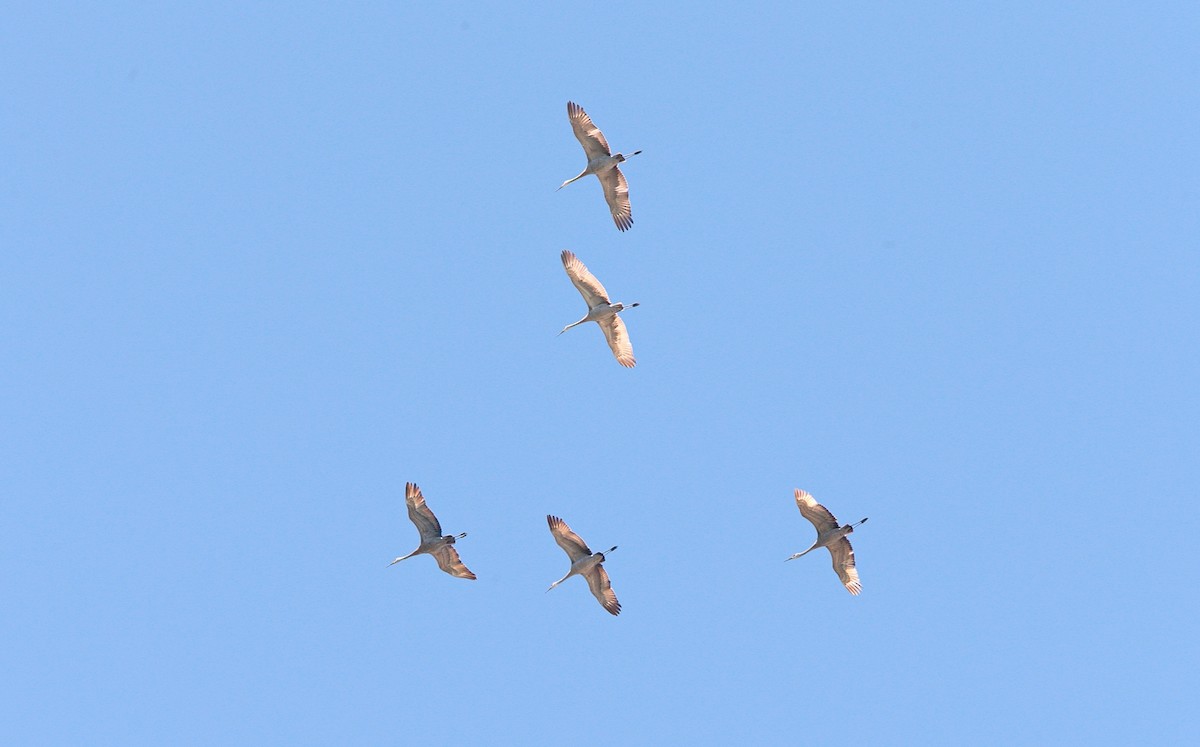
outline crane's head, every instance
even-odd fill
[[[615,154],[614,157],[618,162],[623,162],[632,156],[640,154],[643,151],[639,150],[634,152],[627,155],[620,153]]]
[[[602,562],[605,558],[606,560],[606,555],[616,550],[618,546],[613,546],[607,550],[596,554],[600,556]]]

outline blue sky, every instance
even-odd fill
[[[687,3],[532,6],[521,13],[488,4],[209,4],[191,9],[133,2],[69,8],[27,3],[6,9],[0,31],[0,190],[0,436],[1,741],[10,744],[456,744],[745,743],[1176,743],[1196,736],[1197,566],[1183,548],[1196,536],[1200,290],[1200,13],[1192,3],[779,4],[732,10]],[[644,150],[627,167],[635,227],[617,232],[593,178],[554,191],[585,164],[565,115],[568,99],[583,104],[616,150]],[[593,325],[554,335],[585,312],[558,259],[569,248],[624,302],[638,368],[618,367]],[[784,564],[814,536],[792,503],[792,488],[805,487],[843,520],[872,519],[854,535],[864,594],[849,596],[821,554]],[[568,567],[544,520],[559,514],[595,548],[620,545],[607,564],[624,611],[609,617],[576,579],[543,593]],[[417,544],[402,504],[405,481],[417,482],[479,581],[451,579],[425,557],[384,568]]]

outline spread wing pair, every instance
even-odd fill
[[[586,321],[596,321],[604,333],[606,340],[618,363],[623,366],[631,368],[636,365],[632,345],[625,324],[618,314],[621,310],[638,306],[637,302],[626,307],[622,304],[612,304],[605,288],[577,256],[565,249],[560,255],[566,273],[589,307],[589,313],[580,321],[566,327],[563,331]]]
[[[589,174],[595,174],[602,186],[606,202],[617,228],[623,232],[633,226],[627,180],[616,164],[642,152],[637,151],[627,156],[619,153],[613,156],[605,136],[594,124],[583,108],[573,102],[567,102],[568,116],[575,136],[582,146],[588,159],[588,166],[576,177],[563,183],[560,188]]]
[[[556,542],[570,558],[572,565],[568,574],[551,585],[551,589],[574,575],[583,575],[592,593],[606,611],[615,616],[620,613],[621,607],[611,586],[610,579],[602,564],[605,558],[605,553],[593,553],[584,541],[559,517],[548,515],[547,519],[550,530]],[[606,552],[616,550],[615,546]]]
[[[477,578],[464,564],[454,546],[455,541],[466,536],[465,532],[457,535],[443,537],[440,523],[427,504],[419,486],[407,482],[405,499],[409,518],[418,530],[420,537],[419,547],[411,553],[393,560],[391,565],[419,554],[431,554],[441,569],[452,576],[473,580]]]
[[[818,502],[806,491],[795,489],[795,500],[800,513],[814,525],[818,533],[817,541],[804,552],[793,555],[791,559],[799,557],[819,547],[825,546],[832,556],[833,568],[846,589],[853,595],[858,595],[862,588],[855,562],[853,547],[846,536],[853,531],[853,527],[866,521],[866,518],[854,525],[839,526],[839,522],[829,510]]]

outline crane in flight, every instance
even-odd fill
[[[842,583],[852,595],[858,595],[862,589],[855,563],[853,548],[846,536],[854,531],[854,527],[866,522],[867,517],[854,524],[839,526],[838,521],[827,508],[820,504],[808,493],[800,489],[795,489],[795,501],[803,517],[809,520],[817,530],[818,536],[813,545],[805,551],[791,555],[787,560],[796,559],[819,547],[827,547],[832,557],[833,567]]]
[[[417,549],[407,555],[398,557],[389,564],[390,566],[419,554],[431,554],[441,569],[452,576],[473,580],[478,577],[464,565],[454,545],[456,540],[468,536],[465,532],[455,535],[442,536],[441,524],[426,503],[420,488],[412,483],[407,483],[405,497],[409,518],[419,531],[420,543]]]
[[[589,174],[596,174],[602,186],[605,198],[617,228],[623,232],[632,227],[631,209],[626,178],[618,168],[618,164],[642,152],[637,150],[627,156],[620,153],[613,155],[604,135],[580,106],[569,101],[566,107],[573,131],[583,148],[588,159],[586,168],[577,176],[564,182],[559,189]]]
[[[568,329],[589,321],[594,321],[599,325],[618,363],[623,366],[631,368],[636,365],[631,342],[624,322],[618,317],[618,313],[626,309],[637,307],[639,303],[627,305],[620,303],[610,303],[607,291],[576,255],[565,249],[561,254],[562,262],[568,276],[588,305],[588,312],[582,319],[563,328],[559,333],[560,335]]]
[[[605,559],[605,554],[616,550],[616,545],[604,552],[593,553],[582,539],[560,518],[548,514],[547,519],[550,531],[556,542],[567,554],[571,561],[571,567],[568,573],[549,587],[547,592],[574,575],[583,575],[592,593],[606,611],[615,616],[620,614],[621,606],[612,589],[609,577],[602,565]]]

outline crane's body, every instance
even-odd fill
[[[833,559],[833,567],[842,583],[852,595],[858,595],[862,589],[854,559],[854,551],[846,536],[854,531],[854,527],[866,522],[867,518],[850,525],[841,525],[828,509],[821,505],[809,493],[796,488],[795,493],[796,504],[802,515],[812,523],[818,532],[817,540],[805,551],[790,556],[787,560],[793,560],[821,547],[827,547]]]
[[[631,342],[625,324],[618,316],[621,311],[639,306],[637,302],[627,305],[620,303],[610,303],[607,291],[576,255],[565,249],[561,254],[562,264],[571,281],[588,305],[588,312],[583,318],[563,328],[559,335],[571,328],[587,322],[596,322],[600,327],[618,363],[623,366],[631,368],[636,365]]]
[[[620,153],[613,154],[603,134],[593,123],[581,106],[569,101],[566,108],[573,131],[588,157],[587,166],[580,174],[562,183],[559,189],[590,174],[596,175],[602,186],[605,198],[617,228],[622,232],[628,230],[633,224],[628,193],[628,182],[617,165],[642,152],[636,151],[627,155]]]
[[[409,518],[418,529],[420,537],[420,543],[417,549],[407,555],[398,557],[390,563],[389,567],[399,562],[421,554],[431,554],[442,570],[455,577],[473,580],[477,578],[464,564],[454,546],[456,540],[468,536],[465,532],[455,535],[443,535],[439,521],[427,505],[419,487],[412,483],[406,483],[406,502]]]
[[[556,542],[567,554],[571,561],[570,570],[565,576],[551,584],[547,592],[573,576],[579,575],[585,578],[592,593],[605,610],[614,616],[619,614],[621,607],[612,589],[609,577],[602,565],[606,558],[606,554],[615,551],[616,545],[604,552],[593,553],[582,539],[561,519],[555,516],[548,515],[547,519],[550,530]]]

